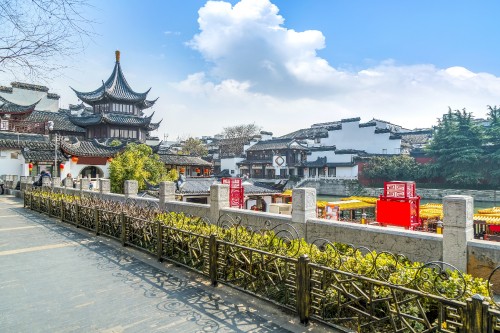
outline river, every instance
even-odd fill
[[[474,202],[474,212],[477,213],[478,209],[490,208],[495,206],[499,206],[500,205],[497,201],[497,203],[491,202]],[[345,197],[338,196],[318,195],[317,198],[318,201],[325,201],[329,202],[336,201],[340,201],[340,200]],[[422,199],[420,204],[431,203],[442,203],[442,200],[434,200]]]

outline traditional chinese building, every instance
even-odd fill
[[[145,142],[150,132],[157,129],[161,121],[157,123],[150,122],[154,113],[147,117],[145,116],[143,111],[151,107],[155,104],[156,100],[146,100],[150,89],[145,92],[141,93],[136,92],[130,87],[123,74],[120,63],[120,52],[116,50],[116,61],[115,66],[111,75],[100,87],[90,92],[81,92],[72,88],[75,92],[78,98],[84,103],[92,107],[92,114],[88,115],[70,116],[70,120],[75,124],[86,129],[86,136],[88,139],[101,138],[108,138],[131,139]]]

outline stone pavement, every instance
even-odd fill
[[[141,252],[122,247],[117,243],[69,226],[46,216],[23,208],[21,199],[6,195],[0,197],[0,332],[102,332],[106,333],[131,332],[332,332],[332,329],[314,324],[304,327],[297,322],[297,318],[270,304],[224,286],[215,288],[211,287],[206,279],[196,274],[169,264],[161,263]]]

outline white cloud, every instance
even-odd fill
[[[197,110],[205,116],[199,126],[193,120],[189,127],[193,134],[212,134],[225,126],[247,122],[254,122],[279,135],[309,126],[313,123],[337,120],[346,117],[360,116],[366,121],[372,118],[381,118],[410,128],[431,126],[449,108],[466,108],[477,116],[484,116],[488,104],[497,104],[500,99],[500,78],[486,73],[474,73],[467,69],[459,66],[441,69],[429,64],[407,66],[398,64],[392,59],[356,72],[351,72],[335,69],[324,59],[317,55],[317,51],[325,47],[325,38],[320,31],[312,30],[300,32],[286,28],[276,6],[267,0],[242,0],[235,5],[219,1],[209,1],[199,11],[200,32],[188,43],[213,65],[209,72],[190,75],[185,81],[170,86],[176,92],[169,96],[176,105],[184,105],[184,109]]]

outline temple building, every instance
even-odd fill
[[[88,115],[82,114],[78,116],[70,115],[70,120],[76,125],[86,129],[86,139],[105,138],[129,139],[144,142],[149,136],[149,132],[158,129],[161,122],[155,123],[150,122],[154,113],[147,117],[144,114],[143,110],[147,109],[153,106],[157,99],[153,100],[146,100],[150,89],[142,93],[135,92],[128,84],[123,74],[120,64],[120,52],[116,50],[116,61],[115,66],[111,75],[100,87],[90,92],[81,92],[72,88],[80,100],[84,103],[92,107],[92,114]]]

